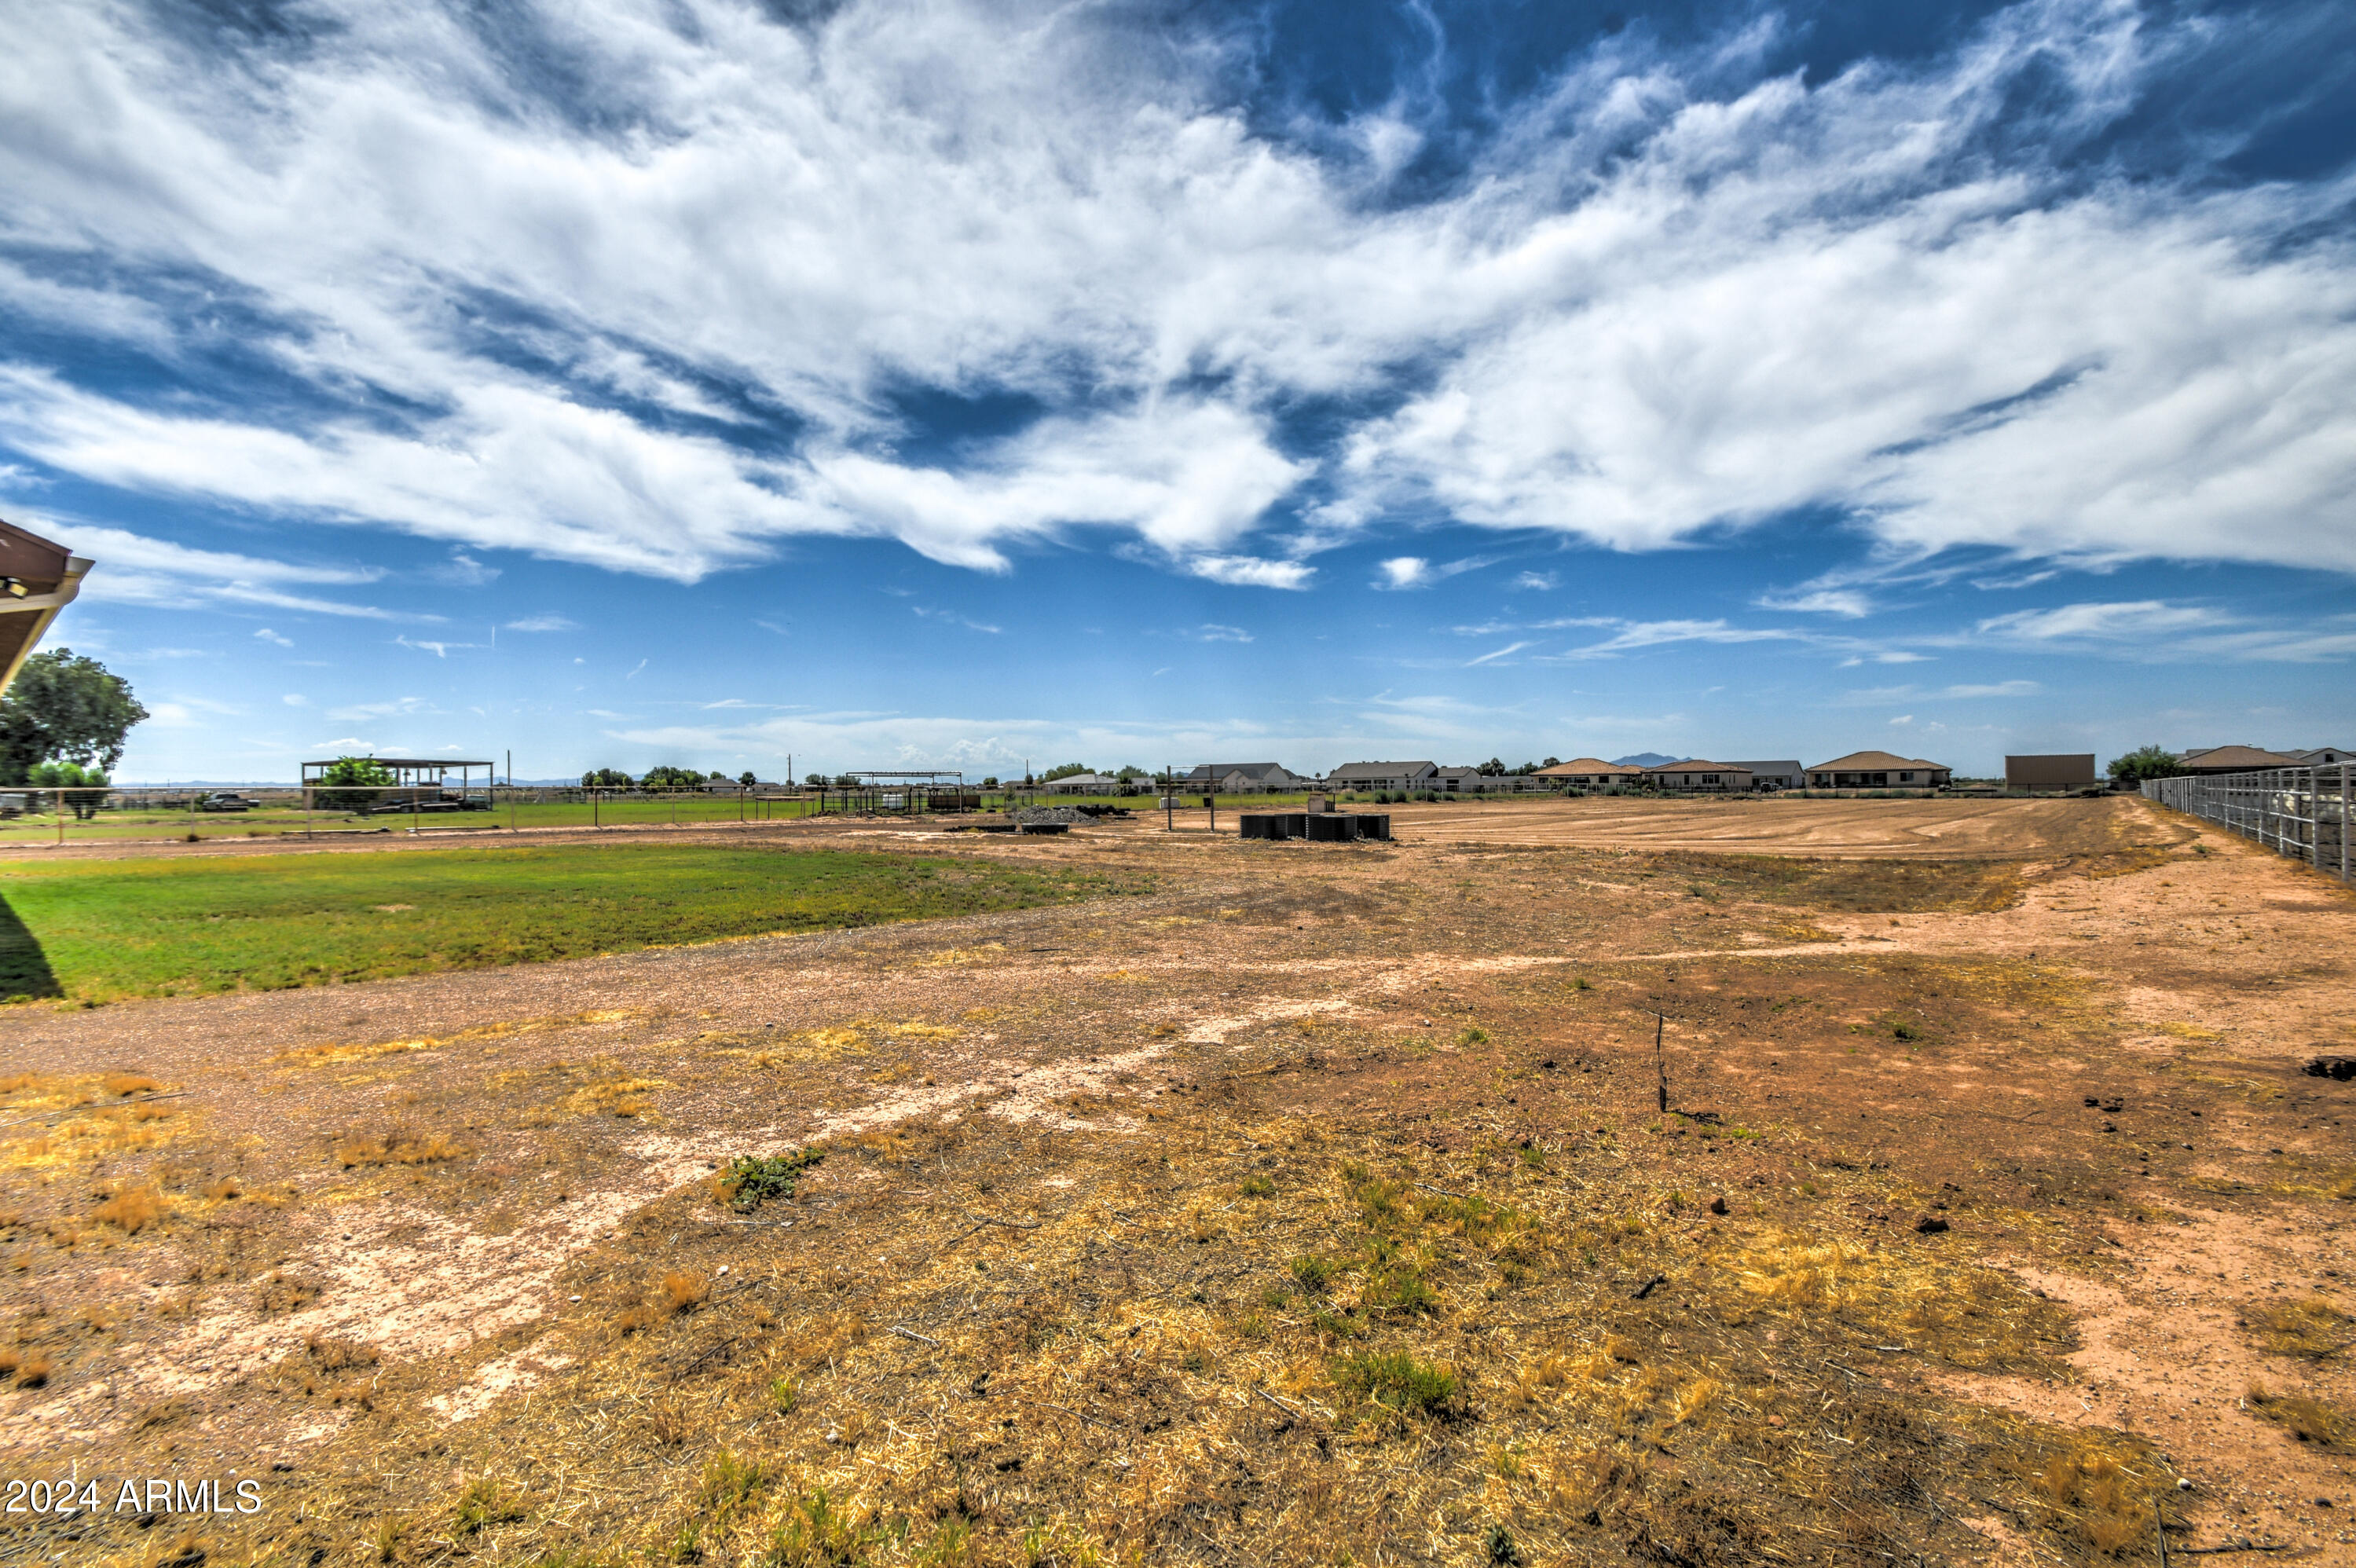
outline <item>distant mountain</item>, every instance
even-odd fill
[[[1648,752],[1644,752],[1611,759],[1615,765],[1645,768],[1661,766],[1684,759],[1679,757]]]

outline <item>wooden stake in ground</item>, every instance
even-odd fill
[[[1665,1114],[1669,1108],[1669,1095],[1665,1072],[1663,1035],[1665,1029],[1665,1015],[1655,1010],[1646,1009],[1655,1012],[1656,1022],[1655,1049],[1657,1090],[1657,1109]]]

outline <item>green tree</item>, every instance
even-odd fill
[[[372,757],[340,756],[329,765],[320,778],[313,800],[320,810],[360,811],[391,798],[389,791],[397,783],[393,771]]]
[[[743,771],[735,781],[741,786],[748,789],[756,785],[758,781],[755,773],[749,768]]]
[[[1503,776],[1507,771],[1500,757],[1494,757],[1486,762],[1479,765],[1474,771],[1481,776],[1493,777]]]
[[[120,762],[129,729],[149,716],[126,682],[94,660],[62,648],[27,658],[0,707],[0,783],[23,784],[31,769],[46,761],[67,761],[111,773]]]
[[[704,783],[704,775],[697,770],[668,765],[661,765],[649,769],[638,781],[643,787],[691,787]]]
[[[2124,783],[2136,784],[2145,779],[2179,776],[2186,770],[2175,754],[2158,745],[2147,745],[2111,760],[2107,767],[2108,777]]]
[[[1076,762],[1055,766],[1046,770],[1041,777],[1041,782],[1050,782],[1063,778],[1091,772],[1089,767],[1084,763]]]
[[[1115,777],[1124,781],[1140,779],[1147,777],[1146,771],[1133,765],[1120,768]]]
[[[581,782],[582,788],[630,788],[634,782],[630,775],[621,770],[607,768],[595,769],[584,774]]]
[[[103,800],[110,781],[104,770],[85,768],[74,762],[43,762],[30,770],[26,782],[37,789],[52,789],[60,790],[63,805],[70,807],[80,821],[93,818]]]
[[[1560,766],[1559,758],[1548,756],[1540,766],[1547,768],[1551,768]]]

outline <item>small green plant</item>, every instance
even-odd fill
[[[1527,1169],[1543,1170],[1547,1165],[1547,1154],[1544,1146],[1533,1141],[1521,1146],[1517,1154],[1521,1163]]]
[[[790,1414],[798,1407],[798,1381],[793,1376],[779,1376],[771,1380],[768,1391],[773,1407],[779,1415]]]
[[[1587,977],[1580,975],[1574,978],[1571,983],[1571,989],[1581,992],[1589,991],[1592,989],[1591,983]]]
[[[1346,1358],[1338,1369],[1338,1380],[1376,1403],[1401,1413],[1434,1413],[1449,1403],[1458,1391],[1456,1377],[1441,1368],[1419,1361],[1404,1351],[1387,1353],[1365,1351]]]
[[[1509,1568],[1523,1562],[1522,1552],[1507,1527],[1502,1523],[1493,1523],[1486,1534],[1485,1545],[1489,1562],[1503,1568]]]
[[[1917,1041],[1923,1037],[1922,1032],[1919,1027],[1901,1020],[1892,1023],[1891,1029],[1893,1036],[1900,1041]]]
[[[1275,1196],[1277,1190],[1273,1182],[1264,1176],[1256,1175],[1248,1177],[1240,1185],[1239,1191],[1241,1196],[1247,1197],[1269,1197]]]
[[[1320,1333],[1340,1339],[1350,1339],[1359,1337],[1364,1331],[1364,1326],[1346,1315],[1322,1309],[1312,1314],[1312,1324]]]
[[[1408,1315],[1439,1313],[1440,1302],[1430,1283],[1418,1273],[1404,1268],[1388,1270],[1369,1279],[1361,1304],[1369,1310],[1392,1311]]]
[[[873,1562],[873,1550],[886,1534],[867,1520],[848,1513],[836,1505],[821,1486],[796,1498],[772,1532],[764,1568],[854,1568]]]
[[[716,1520],[723,1519],[755,1496],[766,1480],[765,1471],[756,1461],[740,1460],[723,1446],[713,1454],[707,1462],[700,1482],[700,1500],[703,1510]]]
[[[1490,1037],[1485,1031],[1477,1026],[1469,1026],[1461,1031],[1457,1037],[1457,1043],[1461,1046],[1477,1045],[1486,1043]]]
[[[470,1536],[493,1524],[522,1520],[526,1516],[498,1483],[485,1477],[469,1483],[462,1493],[454,1513],[453,1533],[461,1537]]]
[[[791,1198],[800,1175],[823,1161],[825,1150],[814,1144],[794,1155],[766,1156],[741,1155],[731,1162],[719,1177],[719,1188],[731,1206],[740,1212],[752,1212],[765,1200]]]
[[[1329,1260],[1312,1255],[1303,1255],[1293,1258],[1288,1265],[1290,1273],[1305,1293],[1321,1294],[1327,1289],[1334,1274],[1334,1264]]]

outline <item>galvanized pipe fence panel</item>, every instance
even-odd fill
[[[2356,883],[2356,833],[2351,833],[2351,820],[2356,820],[2356,765],[2343,764],[2319,767],[2255,770],[2243,773],[2146,779],[2141,788],[2145,798],[2214,823],[2349,883]]]

